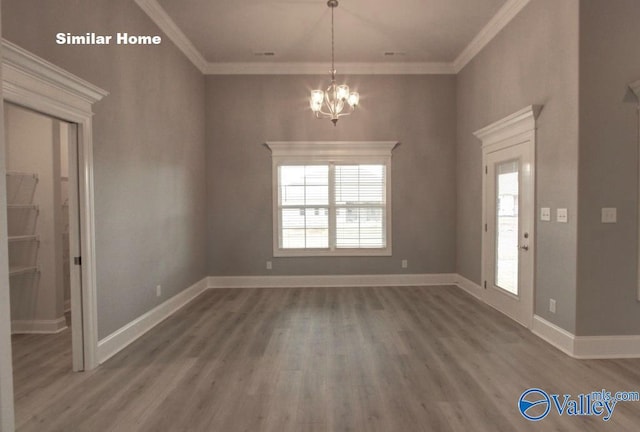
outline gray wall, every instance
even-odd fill
[[[328,85],[328,76],[209,76],[207,80],[207,151],[209,222],[208,230],[209,254],[208,270],[210,275],[282,275],[446,273],[455,271],[455,76],[338,76],[361,92],[361,106],[355,115],[342,119],[335,128],[329,120],[318,120],[313,117],[307,102],[309,90]],[[401,144],[392,155],[393,256],[368,258],[305,257],[301,258],[272,258],[272,222],[271,153],[262,144],[266,141],[286,141],[290,140],[399,140]],[[273,271],[265,270],[265,260],[273,260]],[[401,259],[408,259],[409,269],[401,269]]]
[[[106,0],[76,1],[71,7],[69,0],[6,0],[2,2],[3,37],[110,92],[108,96],[94,107],[94,143],[98,324],[99,338],[104,337],[206,276],[206,240],[202,234],[206,230],[204,116],[204,77],[165,36],[161,46],[60,46],[55,44],[56,32],[113,34],[124,31],[134,34],[163,34],[132,0]],[[154,296],[157,283],[163,285],[163,297]]]
[[[575,331],[577,217],[578,99],[578,0],[532,0],[495,39],[461,71],[457,78],[457,174],[457,272],[477,283],[481,283],[482,166],[481,142],[473,136],[473,132],[531,104],[545,105],[538,119],[537,153],[537,207],[552,207],[554,214],[557,207],[567,207],[569,212],[569,224],[561,224],[554,222],[537,223],[535,309],[537,314],[569,331]],[[557,299],[557,314],[548,313],[549,298]]]
[[[640,334],[640,304],[637,300],[638,220],[638,115],[636,102],[627,96],[627,84],[640,79],[640,34],[638,27],[640,4],[637,0],[591,0],[581,2],[580,15],[580,156],[578,300],[577,335]],[[618,207],[618,223],[614,225],[600,223],[601,207]]]

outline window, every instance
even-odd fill
[[[391,255],[390,167],[391,151],[396,143],[378,142],[356,143],[334,142],[299,143],[267,143],[273,154],[274,196],[274,256],[302,256]]]

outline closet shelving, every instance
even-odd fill
[[[35,241],[39,241],[39,236],[34,234],[35,235],[29,235],[9,236],[8,239],[9,243],[16,242]]]
[[[7,208],[8,212],[22,212],[18,214],[20,215],[25,212],[34,213],[36,218],[39,211],[39,206],[33,203],[35,189],[39,180],[37,173],[14,171],[6,171],[7,183]],[[22,262],[14,256],[19,252],[13,249],[21,244],[30,247],[39,248],[39,236],[36,232],[30,233],[23,232],[17,233],[10,227],[9,232],[14,234],[8,237],[10,260],[10,276],[15,276],[29,274],[38,273],[39,269],[37,263],[37,253],[28,254],[30,262]],[[17,220],[23,219],[28,216],[20,216]],[[10,223],[14,219],[10,217],[9,219]]]
[[[28,210],[39,211],[39,209],[38,205],[34,204],[8,204],[8,206],[7,206],[9,210]]]

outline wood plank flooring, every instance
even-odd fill
[[[598,391],[640,391],[640,360],[577,361],[566,356],[515,323],[455,287],[394,288],[230,289],[209,290],[95,371],[71,374],[70,332],[52,336],[14,336],[13,350],[18,431],[117,432],[209,431],[380,431],[389,432],[436,431],[640,431],[640,402],[619,402],[609,423],[598,418],[560,416],[554,413],[536,424],[525,420],[517,410],[517,400],[525,389],[537,387],[563,395]]]

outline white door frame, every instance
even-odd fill
[[[536,130],[536,119],[542,107],[538,106],[529,106],[517,112],[481,129],[473,134],[482,141],[483,170],[487,168],[487,157],[490,153],[520,144],[526,143],[531,156],[530,179],[531,200],[530,211],[531,225],[529,229],[529,251],[532,262],[529,278],[525,285],[531,287],[531,303],[521,323],[528,328],[532,326],[534,314],[535,296],[535,227],[536,223],[535,188],[535,162]],[[483,171],[482,201],[482,252],[481,265],[483,288],[487,289],[488,272],[487,265],[494,265],[488,261],[491,244],[486,237],[487,221],[486,195],[487,181]]]
[[[634,93],[636,97],[637,107],[637,113],[639,117],[638,128],[638,140],[637,147],[640,152],[640,80],[639,80],[629,84],[629,89]],[[638,265],[637,272],[637,300],[640,301],[640,253],[638,253],[637,261]],[[639,228],[638,247],[638,251],[640,251],[640,190],[639,188],[638,203],[638,218],[637,225]],[[637,162],[638,187],[640,188],[640,156]]]
[[[74,349],[73,362],[74,370],[89,370],[97,367],[97,323],[95,233],[93,171],[92,120],[92,106],[109,93],[38,57],[14,44],[2,39],[2,90],[4,100],[68,122],[77,124],[78,140],[78,188],[79,192],[81,271],[81,288],[71,291],[71,306],[73,311],[82,310],[82,319],[72,323],[74,338]],[[0,246],[6,248],[6,240],[2,239]],[[6,207],[1,207],[0,212],[6,212]],[[75,340],[75,335],[82,338]]]

